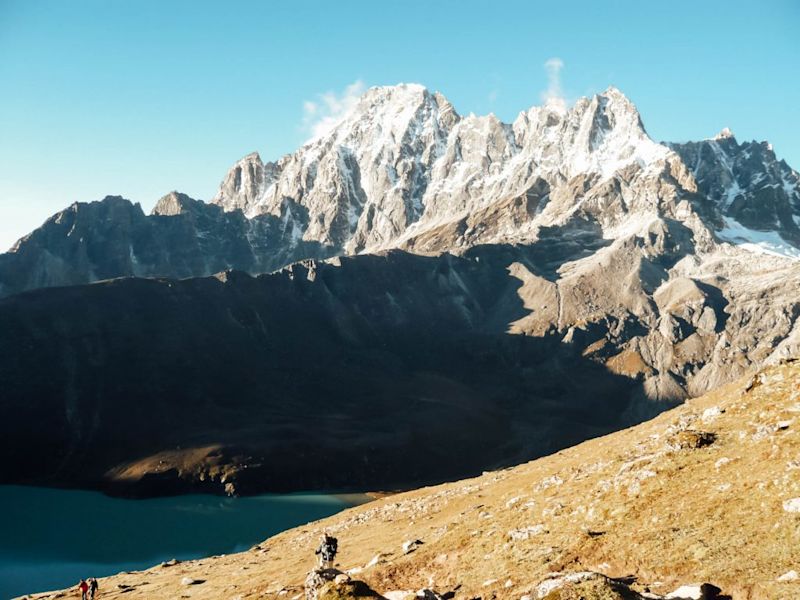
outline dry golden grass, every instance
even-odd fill
[[[471,479],[387,497],[273,537],[251,551],[101,579],[102,598],[149,599],[232,599],[295,598],[302,592],[302,582],[314,563],[314,547],[322,530],[328,529],[340,540],[340,569],[363,568],[354,576],[380,592],[431,588],[440,593],[454,590],[456,598],[519,598],[528,593],[536,598],[536,585],[550,573],[592,570],[616,577],[632,575],[639,579],[636,588],[664,594],[683,584],[708,580],[736,599],[800,599],[800,581],[778,582],[778,577],[793,569],[800,571],[800,512],[786,512],[784,502],[800,496],[800,362],[776,366],[687,403],[648,422],[514,468]],[[418,539],[425,543],[404,555],[402,542]],[[202,585],[184,586],[179,582],[186,576],[206,580]],[[695,443],[704,436],[692,432],[715,434],[711,444]],[[52,593],[37,598],[77,597],[68,593]],[[380,556],[375,565],[364,568],[375,556]]]

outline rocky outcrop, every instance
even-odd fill
[[[315,569],[309,572],[304,585],[305,600],[333,600],[368,599],[382,600],[383,596],[371,589],[368,585],[361,581],[353,579],[344,572],[332,568],[330,569]]]
[[[604,600],[645,600],[649,596],[644,596],[629,587],[624,581],[611,578],[596,572],[587,571],[564,574],[557,573],[537,584],[535,598],[543,600],[580,600],[586,598],[600,598]],[[661,598],[656,595],[649,598]],[[528,596],[532,600],[533,596]]]

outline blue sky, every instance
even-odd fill
[[[742,140],[771,140],[779,157],[800,169],[800,2],[789,0],[760,1],[580,2],[374,2],[224,2],[139,0],[0,0],[0,248],[4,249],[56,211],[72,203],[118,194],[141,203],[147,211],[162,194],[174,189],[208,200],[233,161],[255,149],[267,160],[291,151],[308,138],[317,121],[362,86],[417,82],[444,93],[462,114],[493,112],[506,121],[540,100],[549,83],[544,63],[556,57],[561,63],[560,86],[568,100],[616,85],[637,104],[649,133],[658,141],[708,138],[727,125]]]

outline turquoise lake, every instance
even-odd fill
[[[233,498],[204,495],[191,495],[141,500],[112,498],[96,492],[0,485],[0,599],[5,600],[19,595],[75,585],[80,578],[105,576],[125,570],[139,570],[171,558],[184,559],[241,551],[283,530],[331,515],[343,509],[369,500],[365,496],[355,495],[296,494]]]

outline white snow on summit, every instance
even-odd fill
[[[800,249],[787,242],[776,231],[757,231],[746,227],[732,218],[724,217],[725,227],[716,233],[723,240],[747,250],[757,253],[790,258],[794,260],[800,260]]]
[[[735,243],[784,255],[792,253],[797,232],[783,197],[773,199],[763,190],[776,185],[796,207],[797,177],[767,149],[755,144],[739,145],[728,127],[710,141],[665,145],[651,140],[633,103],[614,86],[590,98],[581,98],[567,109],[548,103],[521,112],[512,124],[491,116],[461,116],[444,96],[415,83],[370,88],[356,100],[336,104],[338,120],[321,135],[274,163],[263,163],[255,153],[240,160],[228,174],[213,201],[227,211],[241,210],[250,219],[269,214],[281,218],[283,242],[296,248],[306,242],[328,248],[331,253],[356,254],[412,245],[422,236],[427,251],[454,249],[489,243],[534,243],[541,227],[563,226],[572,219],[598,224],[605,239],[649,231],[654,220],[675,219],[693,231],[700,248],[713,243],[711,223],[757,209],[767,197],[767,208],[745,222],[775,229],[769,239],[730,223],[720,236]],[[516,198],[525,203],[524,213],[510,214],[506,203]],[[492,224],[460,222],[488,218]]]

